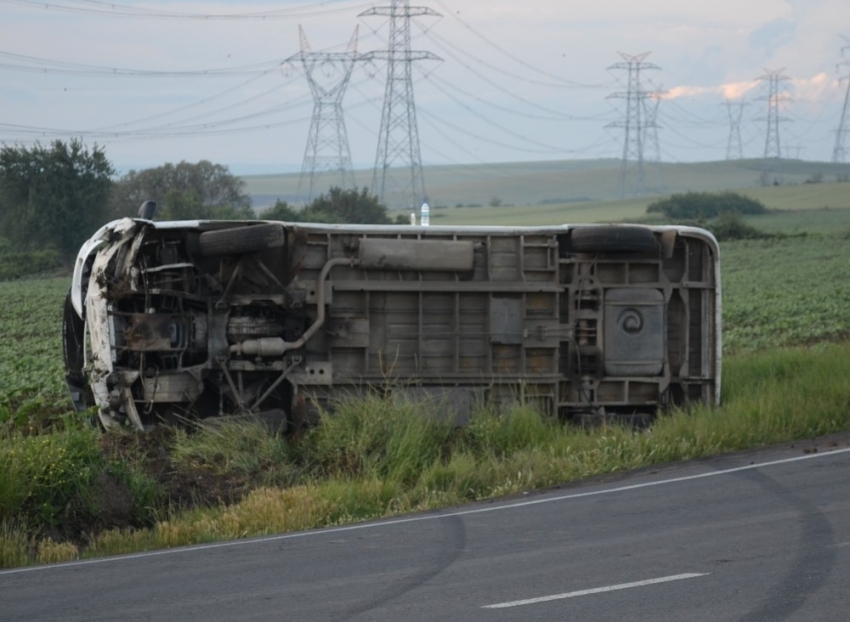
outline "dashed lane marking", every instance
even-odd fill
[[[552,601],[610,592],[647,586],[707,576],[708,573],[686,573],[665,577],[657,578],[634,582],[576,591],[566,593],[513,601],[483,606],[482,609],[498,609],[522,606]]]

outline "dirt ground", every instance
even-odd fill
[[[210,506],[237,503],[247,492],[249,483],[246,477],[231,475],[224,476],[208,471],[178,469],[169,456],[168,449],[171,432],[165,428],[138,435],[102,435],[100,442],[101,450],[108,462],[122,461],[138,465],[159,484],[162,495],[158,508],[173,509]],[[139,522],[135,499],[128,485],[104,470],[97,477],[90,523],[65,525],[66,534],[77,540],[72,534],[90,534],[109,529],[146,526]]]

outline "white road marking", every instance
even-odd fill
[[[473,509],[421,515],[324,529],[319,529],[254,538],[160,550],[141,553],[46,565],[24,567],[7,570],[0,570],[0,576],[17,573],[64,569],[87,565],[128,561],[150,557],[188,553],[205,550],[259,544],[378,528],[395,526],[403,524],[436,520],[509,510],[537,505],[624,492],[726,475],[780,465],[850,453],[850,448],[807,454],[800,456],[680,477],[591,491],[575,493]]]
[[[495,609],[508,608],[578,597],[640,587],[707,576],[710,573],[687,573],[677,575],[597,588],[583,590],[560,594],[514,601],[507,602],[483,606],[482,609]]]

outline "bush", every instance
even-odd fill
[[[774,236],[746,224],[740,215],[736,213],[725,213],[708,223],[701,223],[700,225],[709,230],[714,234],[718,241],[744,240],[763,239],[774,237]]]
[[[62,266],[60,253],[54,248],[27,252],[0,252],[0,281],[16,279],[31,275],[58,269]]]
[[[693,219],[712,219],[724,214],[757,215],[766,213],[767,209],[761,202],[739,194],[730,192],[720,193],[691,193],[675,194],[668,198],[651,203],[647,208],[647,213],[660,213],[668,218],[676,220]]]

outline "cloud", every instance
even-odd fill
[[[662,98],[667,100],[671,100],[686,97],[695,97],[705,95],[715,95],[720,94],[726,99],[739,99],[759,85],[759,81],[755,80],[753,81],[733,82],[712,86],[703,86],[681,85],[668,89]]]
[[[755,80],[751,81],[732,82],[721,85],[718,90],[725,97],[723,98],[733,100],[743,98],[748,93],[758,86],[759,82],[760,81]]]
[[[730,82],[714,86],[680,85],[667,89],[661,99],[672,100],[687,97],[697,97],[707,95],[721,95],[726,99],[733,100],[740,99],[759,87],[763,81],[759,80]],[[822,101],[834,95],[840,88],[839,81],[823,71],[811,77],[789,79],[787,83],[794,95],[795,99],[810,101]]]
[[[779,18],[771,21],[765,24],[751,32],[749,38],[749,42],[751,50],[757,50],[763,52],[766,56],[770,56],[774,54],[776,50],[787,44],[792,42],[794,38],[796,27],[795,23],[787,19]]]

